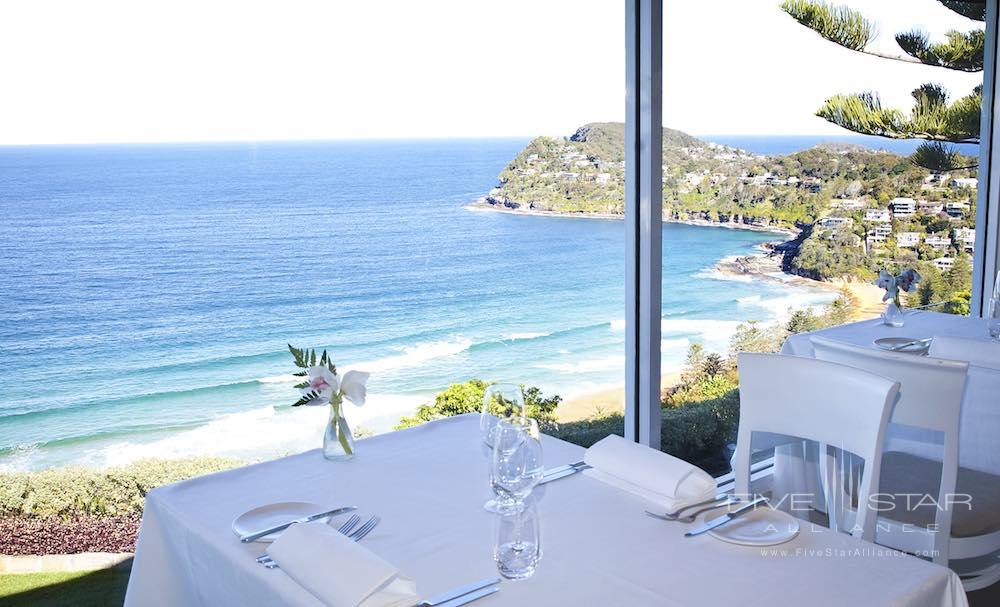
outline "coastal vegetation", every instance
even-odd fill
[[[911,157],[913,163],[939,172],[970,166],[949,143],[979,143],[982,94],[982,85],[976,86],[970,94],[950,102],[948,91],[938,84],[926,83],[913,90],[914,107],[909,113],[896,109],[882,107],[878,93],[839,94],[829,98],[816,112],[817,116],[852,132],[898,139],[921,139],[925,141]],[[928,33],[918,28],[893,36],[902,54],[891,54],[874,49],[870,44],[877,38],[877,25],[860,12],[845,6],[837,6],[814,0],[785,0],[780,8],[802,25],[843,48],[883,59],[965,72],[982,72],[984,63],[985,31],[981,26],[966,32],[949,30],[943,42],[932,42]],[[951,0],[938,0],[944,7],[970,20],[983,23],[986,16],[986,2],[955,2]]]
[[[175,460],[149,459],[103,470],[84,467],[53,468],[36,472],[0,472],[0,553],[7,555],[72,553],[97,551],[110,552],[132,551],[146,494],[155,487],[242,465],[242,461],[226,458],[199,457]]]
[[[872,280],[882,268],[914,267],[924,276],[932,277],[920,298],[923,304],[959,301],[970,285],[970,258],[975,242],[976,176],[973,158],[953,154],[966,167],[945,172],[929,170],[898,154],[851,145],[827,144],[786,155],[760,155],[700,140],[677,130],[663,129],[663,219],[769,230],[784,230],[796,236],[772,249],[786,271],[817,280]],[[499,175],[499,183],[480,201],[480,205],[516,212],[615,217],[624,213],[624,131],[621,123],[589,123],[564,140],[544,136],[533,140],[513,158]],[[959,304],[949,304],[945,311],[959,310]]]

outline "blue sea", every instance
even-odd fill
[[[113,465],[148,456],[227,455],[256,459],[317,447],[326,413],[322,408],[289,408],[296,397],[286,344],[328,349],[339,367],[371,371],[368,403],[347,413],[353,425],[383,432],[446,385],[476,377],[527,383],[566,397],[622,384],[624,364],[624,235],[621,221],[511,215],[466,208],[495,184],[498,173],[527,140],[485,140],[0,147],[0,468],[33,469],[62,464]],[[793,307],[823,304],[833,296],[827,291],[773,281],[726,277],[713,269],[720,258],[750,253],[779,234],[668,224],[664,228],[664,368],[679,369],[691,341],[722,352],[738,322],[779,320]]]

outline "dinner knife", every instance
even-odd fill
[[[758,504],[767,502],[767,497],[760,497],[737,509],[712,519],[693,529],[685,533],[686,538],[699,535],[726,524],[745,513],[754,510]]]
[[[498,585],[494,585],[477,591],[460,596],[445,603],[440,604],[438,607],[458,607],[492,594],[498,592],[500,589]]]
[[[591,466],[584,464],[577,466],[570,466],[552,473],[544,475],[538,484],[540,485],[572,475],[584,470],[590,469]]]
[[[457,598],[462,597],[475,591],[491,586],[499,584],[501,580],[498,578],[487,578],[445,592],[417,603],[416,607],[442,607],[442,605]]]
[[[924,338],[926,339],[921,339],[909,341],[889,348],[890,351],[899,351],[904,350],[913,346],[926,344],[931,342],[933,338]]]
[[[585,465],[584,460],[548,469],[544,471],[543,476],[547,476],[560,473],[577,467]]]
[[[240,537],[240,541],[245,543],[254,541],[272,533],[284,530],[294,524],[311,522],[322,518],[335,516],[347,512],[356,510],[356,507],[351,506],[349,507],[343,507],[315,514],[297,519],[252,533]]]

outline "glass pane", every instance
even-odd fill
[[[174,96],[145,98],[87,45],[49,36],[41,26],[2,43],[38,59],[6,74],[14,94],[0,140],[0,178],[5,206],[0,231],[0,332],[5,363],[0,368],[0,470],[131,464],[140,458],[220,456],[191,471],[271,458],[322,446],[332,388],[352,370],[369,372],[364,407],[359,386],[344,389],[343,413],[355,438],[450,415],[480,411],[486,384],[500,380],[523,385],[530,415],[574,441],[591,442],[621,427],[624,325],[623,212],[624,17],[622,4],[559,2],[449,3],[384,10],[361,3],[240,14],[255,27],[232,28],[227,13],[192,16],[216,37],[192,40],[185,53],[143,65],[140,75]],[[135,56],[160,56],[159,31],[134,38],[106,25],[104,6],[79,16],[100,38],[136,48]],[[53,47],[95,69],[95,84],[82,99],[58,87],[76,78],[70,64],[45,62]],[[287,344],[329,356],[338,378],[302,377]],[[484,32],[493,32],[531,44],[484,43]],[[600,436],[580,421],[600,411]],[[45,104],[38,99],[37,73],[47,73]],[[224,53],[219,49],[260,49],[260,35],[272,41],[268,50]],[[585,44],[557,33],[589,31]],[[317,395],[305,396],[295,386],[305,378]],[[378,43],[372,37],[363,24],[379,23]],[[345,448],[337,431],[329,439],[334,450]],[[103,145],[41,146],[35,143],[90,143]],[[299,397],[322,406],[291,407]],[[94,113],[85,120],[73,112],[84,106]]]
[[[920,282],[900,281],[898,302],[908,315],[916,308],[967,315],[975,225],[977,145],[965,143],[939,148],[908,136],[922,131],[912,120],[914,90],[929,82],[942,83],[950,109],[964,120],[943,136],[958,142],[978,139],[978,102],[973,89],[982,82],[982,75],[938,66],[915,66],[843,49],[816,34],[778,7],[745,4],[731,9],[723,23],[713,18],[711,6],[689,6],[678,15],[665,11],[664,123],[677,129],[664,132],[663,385],[663,449],[717,474],[727,472],[738,422],[736,354],[743,351],[779,352],[793,335],[880,316],[885,310],[884,290],[873,283],[882,269],[896,277],[909,267],[920,273]],[[945,42],[947,30],[982,31],[982,25],[931,1],[905,14],[874,0],[849,4],[871,21],[869,50],[905,56],[892,36],[921,23],[935,23],[930,42]],[[900,108],[902,118],[891,139],[862,129],[877,108],[851,114],[866,98],[844,99],[863,91],[876,91],[884,108]],[[687,26],[701,22],[716,23],[718,47],[696,55],[684,50],[698,45],[697,30]],[[940,91],[927,86],[914,93],[924,99],[941,100]]]

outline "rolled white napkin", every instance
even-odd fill
[[[392,607],[411,606],[419,601],[414,582],[400,574],[396,568],[367,549],[326,524],[317,522],[291,525],[266,551],[286,574],[329,607]]]
[[[669,511],[710,498],[716,491],[716,481],[707,473],[691,464],[670,455],[615,435],[611,435],[596,443],[587,450],[583,461],[593,467],[585,473],[611,485],[639,496]]]

